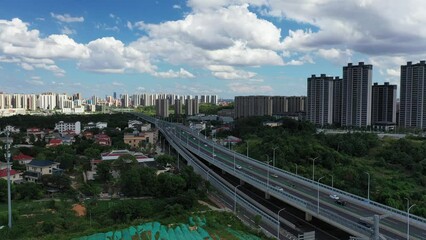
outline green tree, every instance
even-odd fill
[[[112,176],[111,172],[112,168],[111,166],[111,162],[107,161],[103,161],[98,164],[97,165],[97,179],[103,182],[108,182],[112,180]]]
[[[185,189],[186,185],[185,181],[181,176],[175,175],[168,173],[163,173],[159,175],[158,175],[157,179],[158,183],[157,191],[157,195],[161,197],[169,197],[176,196],[183,192]]]
[[[121,190],[124,194],[124,195],[132,197],[142,196],[143,194],[142,189],[143,191],[142,184],[140,174],[140,170],[134,167],[125,172],[127,173],[125,174],[120,174]]]
[[[100,152],[101,154],[100,150],[92,147],[90,147],[84,150],[84,155],[90,159],[99,159],[100,157]]]
[[[0,179],[0,202],[6,202],[7,200],[7,181],[3,179]]]
[[[174,157],[170,155],[162,154],[164,155],[160,155],[155,158],[155,160],[158,164],[162,166],[166,166],[167,164],[171,164],[176,161]]]
[[[19,199],[32,200],[39,199],[43,197],[43,190],[39,184],[28,182],[30,183],[26,183],[18,184],[16,186],[16,198]]]
[[[114,170],[120,171],[120,174],[123,174],[128,170],[136,166],[137,166],[138,163],[136,159],[137,158],[132,155],[128,154],[121,155],[118,159],[113,161],[112,166]]]
[[[51,187],[56,188],[62,190],[67,190],[71,188],[71,180],[68,176],[64,175],[54,174],[53,175],[49,174],[47,175],[42,175],[41,178],[41,183],[46,187]]]
[[[75,155],[73,155],[68,153],[64,153],[62,154],[56,158],[56,161],[60,163],[60,168],[68,171],[73,169],[74,167]]]
[[[142,185],[141,195],[152,195],[154,194],[156,189],[157,189],[157,184],[158,186],[157,179],[156,170],[152,168],[147,167],[143,167],[139,169],[140,173],[139,175],[140,177],[140,181]]]

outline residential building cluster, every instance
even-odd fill
[[[234,117],[239,118],[253,116],[269,116],[276,115],[294,117],[304,117],[306,110],[306,96],[236,96],[235,101]]]
[[[54,129],[42,129],[33,127],[26,129],[26,142],[29,144],[39,141],[45,141],[45,148],[51,148],[63,145],[71,145],[77,136],[89,139],[93,139],[95,143],[104,146],[112,146],[111,138],[101,130],[109,125],[105,122],[101,122],[82,124],[79,121],[75,122],[67,122],[61,121],[56,123]],[[38,160],[31,156],[20,153],[12,156],[12,163],[25,165],[25,171],[10,170],[11,179],[13,183],[28,182],[40,182],[41,176],[48,174],[61,174],[63,170],[59,168],[60,163],[54,161],[44,160]],[[128,120],[128,129],[132,129],[133,132],[124,134],[123,141],[135,150],[139,150],[144,147],[150,147],[155,152],[155,144],[158,138],[158,131],[152,128],[151,124],[144,123],[137,120]],[[91,159],[92,170],[88,172],[88,179],[93,179],[96,174],[96,165],[103,161],[115,160],[126,154],[134,156],[139,163],[150,163],[155,162],[151,155],[146,155],[140,152],[125,150],[115,150],[107,153],[102,153],[100,159]],[[7,179],[7,164],[0,161],[0,178]],[[20,133],[19,128],[8,125],[3,129],[15,133]],[[98,134],[94,134],[93,128],[97,128],[102,131]],[[14,139],[10,137],[8,143],[12,144]],[[3,136],[0,141],[7,142]]]
[[[323,74],[319,76],[313,75],[307,79],[308,85],[307,98],[308,102],[307,115],[307,119],[317,125],[329,125],[333,124],[342,126],[361,127],[367,127],[372,126],[376,128],[388,130],[393,128],[397,125],[406,128],[426,128],[426,112],[423,110],[426,106],[426,92],[424,87],[426,83],[426,61],[421,61],[415,65],[411,62],[401,66],[400,85],[400,92],[399,109],[397,109],[397,85],[393,85],[386,82],[381,85],[377,83],[372,84],[372,65],[367,65],[361,62],[357,65],[349,64],[343,67],[343,78],[335,77],[330,77]]]
[[[128,95],[130,94],[124,94],[117,96],[116,92],[111,96],[105,96],[105,98],[94,96],[88,99],[84,99],[79,92],[71,96],[66,93],[56,93],[50,92],[38,94],[22,94],[14,93],[12,94],[0,92],[0,116],[9,116],[19,114],[25,114],[35,112],[48,112],[53,111],[68,114],[81,114],[87,112],[101,111],[108,107],[121,107],[125,108],[134,107],[156,106],[161,103],[161,107],[167,107],[163,110],[159,110],[159,116],[168,116],[168,106],[173,106],[177,102],[186,105],[191,103],[191,107],[185,110],[187,115],[194,115],[198,113],[198,104],[203,103],[209,103],[217,105],[219,100],[217,95],[204,95],[196,96],[188,95],[166,94],[149,93]],[[177,110],[178,114],[182,114],[182,108]]]

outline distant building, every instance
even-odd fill
[[[183,105],[181,100],[179,99],[175,99],[174,104],[175,115],[182,115],[183,113],[183,109],[182,105]]]
[[[238,96],[236,97],[235,98],[235,118],[238,118],[254,116],[266,116],[264,115],[271,116],[272,114],[272,100],[270,96]]]
[[[198,99],[186,99],[185,102],[185,113],[187,116],[191,116],[199,114],[199,104],[197,100]]]
[[[81,133],[81,123],[78,121],[74,123],[66,123],[62,121],[59,121],[61,122],[55,124],[55,130],[59,130],[57,131],[62,134],[64,132],[69,130],[73,131],[77,135]]]
[[[158,99],[155,101],[156,115],[156,116],[163,117],[169,117],[169,104],[167,99]]]
[[[123,107],[128,108],[130,105],[130,99],[128,94],[123,94],[122,97],[121,102],[122,100],[121,105]]]
[[[351,63],[343,67],[342,97],[342,115],[341,126],[366,127],[371,125],[371,99],[372,71],[373,65],[366,65],[360,61],[358,65],[354,65]]]
[[[372,124],[375,125],[378,123],[384,124],[386,123],[394,125],[396,124],[396,105],[397,85],[390,85],[387,81],[382,85],[378,85],[378,83],[374,83],[372,87]]]
[[[426,82],[426,61],[421,61],[416,64],[412,64],[412,62],[407,62],[407,64],[401,66],[401,79],[400,99],[399,122],[399,126],[407,128],[426,128]]]
[[[272,99],[272,115],[285,115],[287,112],[288,114],[288,100],[286,96],[273,96]]]
[[[336,77],[333,83],[333,124],[340,125],[341,125],[342,113],[342,79]]]
[[[319,76],[313,75],[309,78],[307,80],[308,89],[307,94],[307,100],[308,104],[307,113],[307,120],[317,125],[323,126],[324,125],[331,125],[333,122],[333,108],[334,78],[326,76],[324,73]]]
[[[307,101],[307,97],[305,96],[289,96],[288,98],[287,96],[288,111],[287,109],[288,114],[305,113],[306,111],[307,105],[306,107]]]

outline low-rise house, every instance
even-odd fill
[[[0,170],[6,169],[7,167],[7,163],[5,162],[0,161]],[[13,165],[11,164],[10,164],[11,166]]]
[[[229,136],[224,139],[223,140],[223,145],[231,144],[234,145],[241,142],[243,140],[234,136]]]
[[[75,140],[74,136],[66,135],[61,138],[62,142],[62,144],[67,145],[72,145],[72,144]]]
[[[23,181],[22,173],[17,171],[13,169],[11,169],[10,172],[10,179],[12,183],[19,183]],[[0,178],[6,180],[7,180],[7,169],[4,169],[0,170]]]
[[[20,129],[15,127],[16,126],[7,125],[4,129],[4,131],[9,131],[11,133],[20,133]]]
[[[87,139],[93,139],[94,135],[93,132],[87,130],[83,132],[83,136]]]
[[[58,139],[60,138],[56,139],[51,139],[47,145],[45,146],[48,147],[55,147],[63,144],[63,143],[62,139]]]
[[[46,160],[34,160],[32,161],[26,165],[26,171],[24,174],[24,179],[29,182],[38,182],[41,176],[43,175],[50,174],[54,174],[62,172],[62,171],[59,167],[60,163],[52,161]]]
[[[94,136],[95,142],[96,143],[103,146],[111,146],[112,144],[111,138],[108,135],[104,134],[98,134]]]
[[[139,132],[127,134],[125,134],[123,138],[124,143],[129,145],[133,148],[137,148],[141,146],[139,145],[143,142],[154,144],[156,140],[155,135],[156,135],[154,131],[148,131],[146,132],[137,133]]]
[[[136,120],[129,120],[128,123],[128,128],[138,129],[139,127],[137,126],[141,126],[144,124],[140,121]]]
[[[139,163],[145,162],[149,162],[154,161],[154,158],[151,158],[143,154],[144,153],[135,152],[127,150],[113,150],[113,151],[106,153],[102,153],[101,155],[102,161],[115,160],[119,158],[119,157],[127,154],[130,155],[134,156]]]
[[[13,159],[13,161],[17,161],[20,164],[26,165],[27,164],[33,160],[33,157],[31,156],[26,155],[22,153],[19,153],[19,154],[12,157]]]
[[[32,135],[34,136],[36,141],[38,140],[36,139],[41,139],[45,136],[45,132],[43,131],[39,128],[31,127],[33,128],[27,128],[27,136],[31,136]]]
[[[263,126],[276,127],[282,126],[282,122],[263,122]]]
[[[91,166],[91,170],[90,171],[86,171],[86,174],[87,180],[95,180],[97,173],[97,164],[101,163],[102,161],[103,160],[98,160],[92,159],[90,162]]]
[[[145,124],[143,124],[140,128],[141,131],[144,132],[152,130],[151,129],[151,124],[149,123]]]
[[[108,125],[107,122],[98,122],[96,123],[90,122],[84,126],[83,130],[87,130],[95,128],[102,129],[107,128]]]

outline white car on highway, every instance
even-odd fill
[[[340,199],[339,196],[335,195],[337,194],[332,194],[328,196],[330,197],[330,198],[334,200],[339,200]]]

